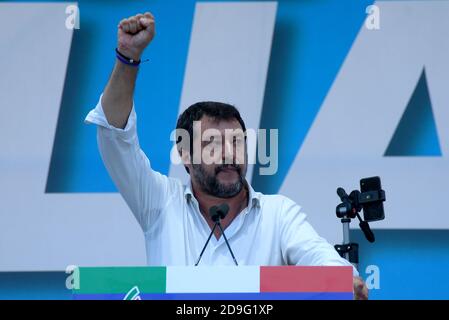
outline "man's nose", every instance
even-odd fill
[[[225,164],[233,164],[234,162],[234,157],[233,146],[232,142],[226,139],[224,139],[224,145],[223,149],[222,158],[223,159]]]

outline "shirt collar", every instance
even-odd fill
[[[253,188],[249,183],[245,181],[246,186],[248,187],[249,195],[249,204],[251,204],[251,208],[256,207],[260,208],[260,196],[261,196],[260,192],[256,192]],[[185,186],[184,191],[185,200],[189,201],[193,199],[191,198],[195,199],[194,194],[193,196],[191,180],[190,178],[188,182]]]

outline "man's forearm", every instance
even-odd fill
[[[133,97],[138,68],[116,61],[112,74],[104,91],[101,102],[106,118],[109,124],[115,127],[124,129],[131,111],[133,103]],[[138,14],[127,19],[123,19],[118,26],[118,40],[117,47],[122,54],[135,60],[139,60],[143,51],[148,45],[155,35],[154,18],[151,13],[147,12],[144,14]]]
[[[102,96],[102,107],[109,124],[115,127],[123,129],[126,126],[127,120],[132,109],[133,101],[133,97],[138,68],[126,65],[117,60],[110,78]]]

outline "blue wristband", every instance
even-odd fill
[[[137,60],[137,61],[133,59],[127,57],[118,51],[117,47],[115,50],[116,51],[116,55],[117,59],[123,63],[134,67],[138,67],[140,65],[141,61],[142,60]]]

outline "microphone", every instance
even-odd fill
[[[216,212],[219,216],[219,219],[224,219],[228,213],[229,211],[229,207],[225,202],[217,207],[216,208]]]
[[[203,247],[199,257],[196,263],[195,262],[195,266],[198,266],[199,263],[208,244],[219,222],[219,218],[220,219],[218,212],[217,214],[217,206],[210,207],[209,214],[215,223],[204,246]]]
[[[216,223],[218,226],[225,240],[225,242],[231,255],[236,266],[238,266],[237,260],[236,259],[231,248],[223,229],[220,222],[220,219],[224,218],[227,214],[229,210],[229,206],[225,203],[221,204],[223,205],[218,206],[218,207],[216,211],[219,217]]]
[[[222,205],[210,207],[209,214],[211,217],[212,221],[213,221],[216,223],[220,221],[218,220],[225,218],[229,210],[229,206],[226,204],[220,204]]]
[[[227,247],[230,252],[235,264],[238,266],[238,264],[233,253],[220,222],[220,219],[223,219],[227,215],[229,210],[229,206],[225,203],[218,206],[214,206],[209,209],[209,214],[211,218],[215,223],[213,228],[205,244],[195,265],[196,266],[198,265],[207,246],[217,226],[218,226],[225,240]]]

